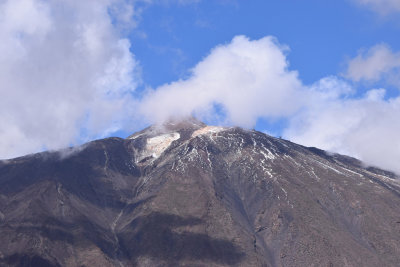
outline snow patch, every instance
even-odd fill
[[[140,133],[142,134],[135,134],[132,136],[127,138],[133,140],[138,138],[139,137],[144,135],[144,133]]]
[[[135,159],[136,164],[144,159],[150,157],[154,159],[153,160],[157,158],[170,146],[172,142],[180,138],[180,134],[176,132],[174,132],[151,137],[146,139],[146,145],[145,149],[142,150]],[[135,138],[130,138],[133,139]]]
[[[349,175],[344,174],[346,173],[341,172],[338,170],[328,165],[317,160],[314,161],[321,165],[324,169],[329,169],[341,175],[347,176]]]
[[[224,127],[214,126],[207,126],[193,132],[191,137],[193,138],[200,135],[217,133],[224,130],[225,129]]]
[[[180,138],[180,134],[176,132],[165,134],[162,135],[150,138],[147,139],[146,148],[146,152],[147,156],[152,156],[153,158],[157,158],[169,147],[172,142]]]

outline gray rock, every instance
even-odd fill
[[[0,165],[0,209],[2,214],[0,222],[0,265],[9,266],[398,266],[400,261],[400,182],[395,174],[375,168],[365,168],[359,160],[341,155],[330,155],[319,149],[305,147],[258,132],[234,128],[209,127],[192,119],[177,123],[172,122],[160,127],[152,126],[125,139],[111,138],[91,142],[79,148],[55,152],[46,152],[10,160]]]

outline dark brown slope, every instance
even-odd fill
[[[112,138],[92,142],[74,151],[50,152],[28,156],[0,163],[0,265],[9,266],[273,266],[400,266],[400,184],[393,174],[376,169],[365,169],[358,160],[338,155],[329,155],[318,149],[304,147],[257,132],[233,128],[206,127],[195,120],[159,127],[150,127],[126,139]]]

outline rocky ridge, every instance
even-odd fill
[[[125,139],[111,138],[90,142],[78,149],[42,153],[0,162],[0,237],[0,265],[9,266],[398,266],[400,259],[400,182],[395,174],[375,168],[366,168],[359,160],[341,155],[332,155],[318,149],[305,147],[255,131],[250,131],[235,127],[212,127],[191,119],[184,121],[167,123],[161,126],[152,126]]]

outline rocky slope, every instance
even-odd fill
[[[400,266],[400,182],[394,174],[377,169],[364,167],[360,161],[346,156],[328,154],[321,150],[305,147],[258,132],[234,128],[211,127],[193,120],[150,127],[125,139],[111,138],[95,141],[78,148],[54,152],[47,152],[0,162],[0,266]]]

